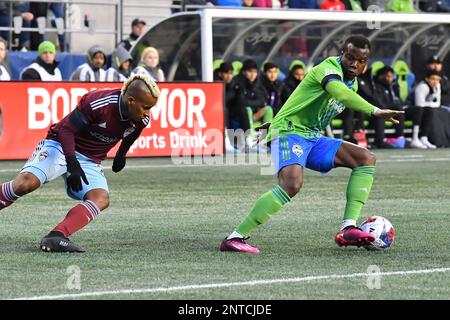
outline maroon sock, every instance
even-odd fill
[[[63,221],[60,222],[52,231],[60,232],[66,237],[70,236],[85,226],[96,217],[100,213],[100,209],[96,205],[96,204],[88,199],[72,208],[68,213]]]
[[[1,183],[0,190],[0,210],[7,207],[13,203],[13,202],[19,198],[15,193],[13,189],[13,181],[9,181],[2,184]]]

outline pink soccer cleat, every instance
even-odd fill
[[[248,244],[244,241],[249,238],[235,238],[229,239],[225,238],[222,242],[220,247],[220,251],[244,252],[246,253],[259,254],[260,250],[259,249]]]
[[[375,240],[375,235],[362,231],[361,229],[354,226],[348,226],[337,234],[335,238],[335,242],[340,246],[358,246],[358,247],[367,245],[371,243]]]

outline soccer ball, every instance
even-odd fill
[[[375,235],[375,239],[371,244],[364,246],[368,250],[386,250],[390,248],[393,243],[395,235],[395,230],[393,226],[386,218],[379,216],[373,216],[368,218],[362,223],[360,227],[364,232],[371,233]]]

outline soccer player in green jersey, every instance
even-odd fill
[[[359,229],[356,223],[363,206],[366,202],[371,189],[376,160],[374,155],[364,148],[342,140],[322,136],[322,132],[335,116],[347,107],[395,123],[399,123],[394,117],[405,112],[377,108],[366,101],[357,94],[357,76],[362,73],[367,66],[371,48],[368,38],[356,35],[346,39],[340,56],[328,58],[313,68],[290,96],[272,122],[262,127],[268,129],[267,140],[271,145],[271,152],[278,178],[278,185],[260,197],[246,217],[228,237],[224,239],[220,247],[221,251],[245,252],[258,254],[261,250],[245,242],[252,230],[259,225],[265,223],[296,195],[302,187],[304,167],[324,173],[336,167],[344,167],[352,169],[346,193],[347,201],[341,228],[335,238],[336,243],[341,246],[353,245],[358,246],[369,244],[374,240],[374,236]]]

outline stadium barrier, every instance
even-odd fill
[[[167,156],[218,155],[223,154],[223,135],[224,129],[223,106],[223,82],[204,83],[188,82],[190,83],[158,83],[161,90],[161,96],[156,106],[151,109],[151,121],[130,149],[128,156],[135,157]],[[106,88],[120,88],[122,83],[37,82],[0,82],[0,114],[2,118],[0,132],[0,160],[27,159],[34,149],[38,141],[44,139],[50,125],[59,121],[74,109],[82,96],[90,90]],[[113,158],[118,145],[109,152],[108,156]]]

